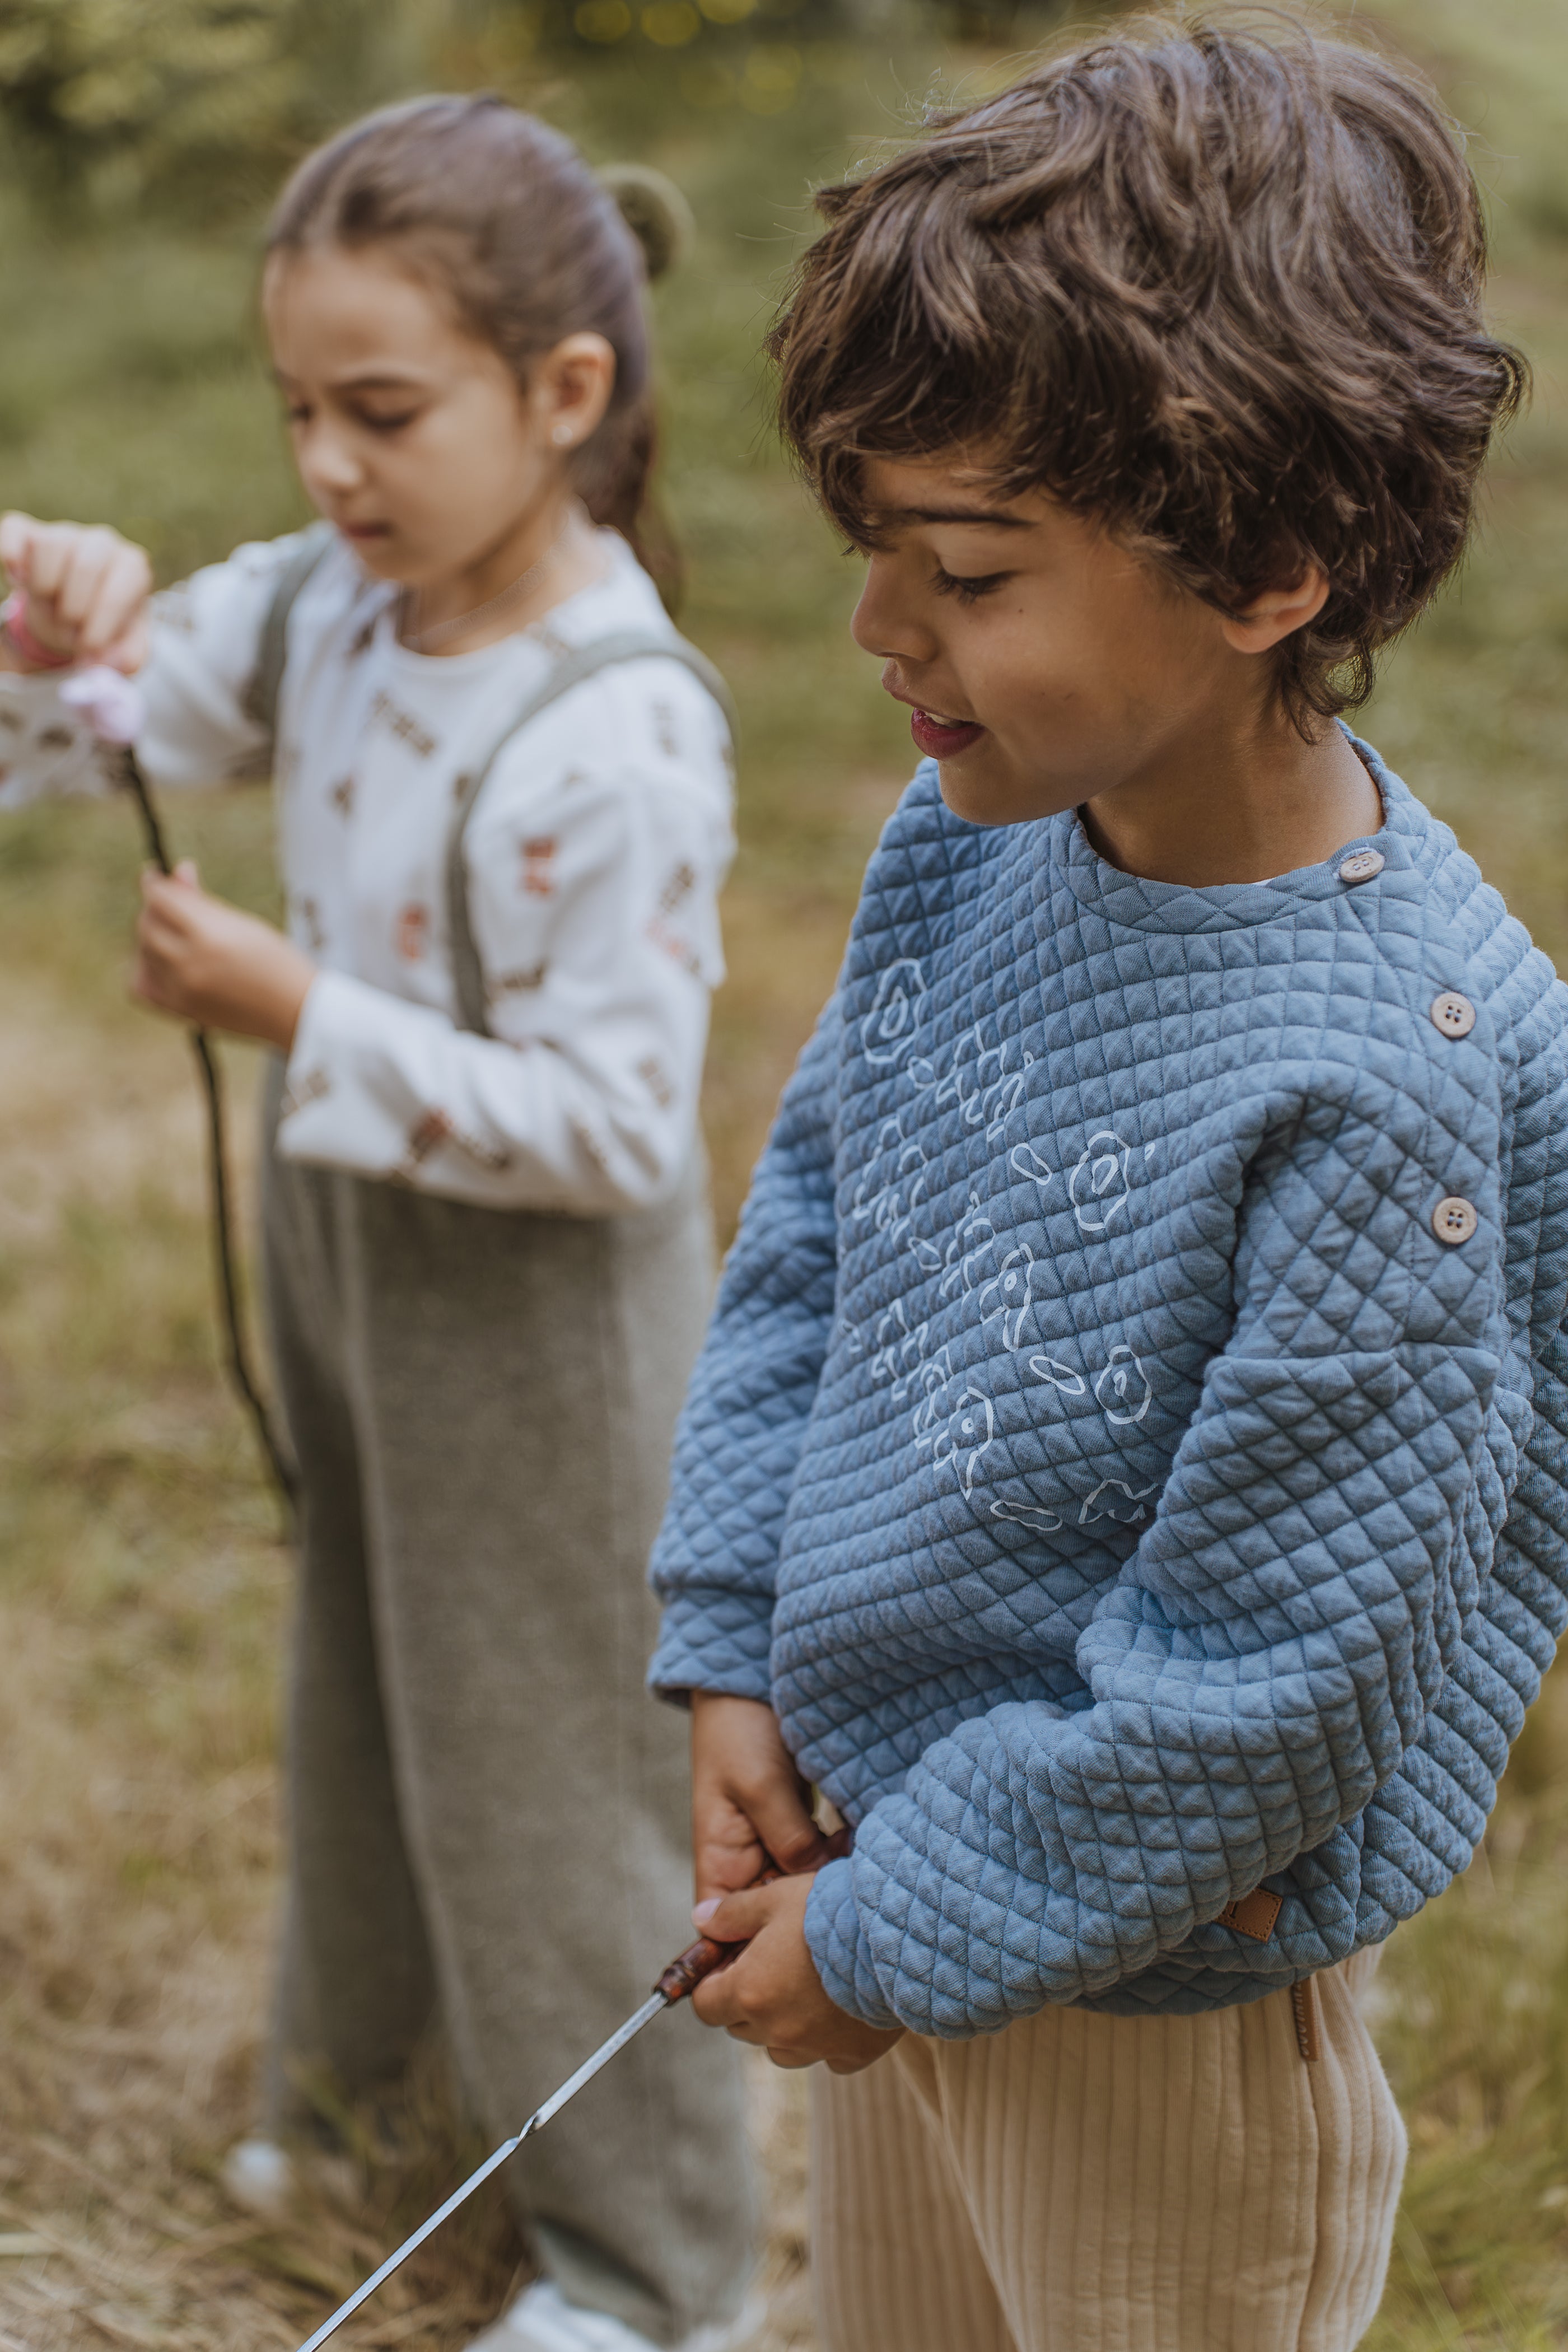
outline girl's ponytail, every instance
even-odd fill
[[[601,332],[616,352],[616,383],[604,421],[574,457],[576,487],[595,521],[620,530],[671,602],[679,579],[679,554],[649,497],[657,439],[645,285],[679,259],[691,234],[686,201],[663,176],[643,166],[620,165],[596,176],[567,138],[491,94],[418,99],[370,115],[306,159],[283,191],[271,223],[267,250],[280,254],[317,245],[395,246],[409,268],[452,303],[465,329],[493,347],[524,383],[533,362],[572,332]]]

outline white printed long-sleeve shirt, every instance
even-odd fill
[[[693,1151],[710,990],[723,975],[716,899],[732,851],[731,746],[723,714],[689,669],[657,656],[611,666],[569,690],[512,737],[495,761],[464,835],[469,919],[485,984],[489,1036],[461,1027],[445,907],[447,840],[465,778],[565,655],[600,637],[633,629],[675,635],[650,582],[616,533],[601,532],[605,573],[529,629],[468,656],[423,656],[397,642],[395,591],[366,578],[346,545],[331,545],[293,605],[278,717],[275,768],[280,863],[290,934],[318,965],[289,1055],[278,1149],[285,1156],[492,1207],[599,1215],[652,1204],[676,1183]],[[154,786],[200,784],[252,771],[267,742],[245,705],[275,587],[299,541],[250,545],[157,599],[139,758]],[[94,747],[50,677],[0,677],[0,807],[97,782]]]

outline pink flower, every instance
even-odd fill
[[[141,731],[144,722],[144,706],[142,693],[133,682],[117,671],[100,664],[75,673],[60,685],[61,700],[83,718],[101,742],[116,745],[130,745]]]

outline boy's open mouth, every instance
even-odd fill
[[[910,730],[917,747],[923,755],[942,760],[955,757],[979,740],[986,730],[976,722],[957,721],[919,708],[911,709]]]

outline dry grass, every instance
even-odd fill
[[[295,2345],[482,2152],[458,2130],[433,2054],[394,2130],[345,2116],[346,2162],[322,2166],[289,2226],[267,2231],[236,2214],[215,2180],[218,2159],[247,2124],[266,1982],[278,1855],[273,1657],[289,1572],[270,1501],[258,1490],[241,1429],[208,1367],[196,1107],[179,1040],[101,1000],[85,1014],[67,992],[9,959],[0,1074],[7,1114],[0,1137],[0,1352],[9,1391],[3,1475],[11,1553],[0,1606],[8,1692],[0,1753],[0,2350],[111,2343],[202,2352],[216,2344]],[[362,2346],[461,2345],[508,2295],[522,2253],[498,2194],[487,2191],[387,2288],[353,2332]],[[777,2290],[773,2352],[802,2343],[797,2084],[767,2075],[758,2083],[758,2123],[775,2170],[769,2273]],[[739,1128],[777,1087],[781,1052],[750,1057],[732,1115]],[[110,846],[121,811],[87,816]],[[141,1323],[128,1364],[126,1320]]]

